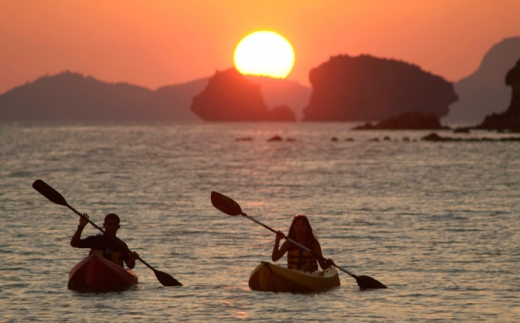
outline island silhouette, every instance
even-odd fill
[[[286,105],[276,107],[269,111],[261,92],[261,86],[240,73],[236,68],[230,68],[224,71],[217,71],[214,76],[210,78],[207,85],[204,90],[193,98],[191,106],[192,111],[194,112],[205,121],[296,121],[295,116],[293,111]]]
[[[313,90],[309,104],[304,110],[304,121],[380,121],[407,112],[420,112],[431,113],[439,117],[447,115],[449,111],[448,105],[458,100],[452,84],[441,77],[422,70],[419,66],[400,61],[375,57],[368,55],[353,57],[346,55],[333,56],[326,62],[310,71],[309,76]]]

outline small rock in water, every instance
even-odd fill
[[[283,141],[282,137],[281,137],[277,135],[273,136],[272,138],[268,139],[269,143],[271,141]]]

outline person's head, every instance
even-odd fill
[[[111,213],[106,215],[104,221],[103,226],[105,229],[105,233],[109,235],[113,235],[115,236],[117,232],[120,227],[120,220],[119,216],[113,213]]]
[[[309,247],[312,247],[316,239],[309,221],[305,215],[295,215],[289,230],[289,238],[295,240],[299,240]]]

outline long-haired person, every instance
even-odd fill
[[[284,238],[284,234],[280,231],[278,231],[272,253],[272,260],[277,261],[287,253],[287,267],[290,269],[296,269],[309,272],[313,272],[318,270],[318,263],[323,270],[333,265],[333,261],[324,259],[322,255],[321,247],[319,242],[315,236],[309,221],[305,215],[296,215],[293,220],[289,230],[288,239],[280,246],[280,240]],[[305,250],[290,242],[289,239],[293,240],[313,251],[313,253]],[[319,257],[315,256],[315,254],[321,256]]]

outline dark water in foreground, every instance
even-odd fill
[[[287,124],[228,124],[114,125],[0,125],[0,257],[0,321],[5,322],[209,322],[261,321],[270,322],[324,321],[341,322],[520,322],[520,217],[520,142],[467,142],[433,143],[418,140],[429,132],[352,132],[349,125],[339,123]],[[341,287],[324,293],[304,295],[251,292],[247,285],[249,274],[259,261],[269,259],[275,235],[245,218],[225,216],[210,204],[210,192],[216,190],[238,201],[246,213],[274,228],[286,231],[295,212],[308,215],[327,257],[356,274],[372,276],[389,286],[388,290],[361,292],[352,277],[341,273]],[[119,235],[153,267],[172,275],[185,285],[179,288],[162,288],[151,270],[140,264],[135,268],[141,282],[137,288],[123,293],[81,294],[66,289],[68,272],[87,252],[69,247],[69,240],[77,225],[77,216],[66,208],[53,204],[33,190],[30,184],[39,177],[55,188],[80,212],[87,212],[96,224],[101,225],[105,213],[120,213],[123,221]],[[295,141],[267,142],[275,134]],[[461,136],[501,136],[484,132]],[[389,135],[391,141],[369,141]],[[91,226],[83,234],[97,234]]]

